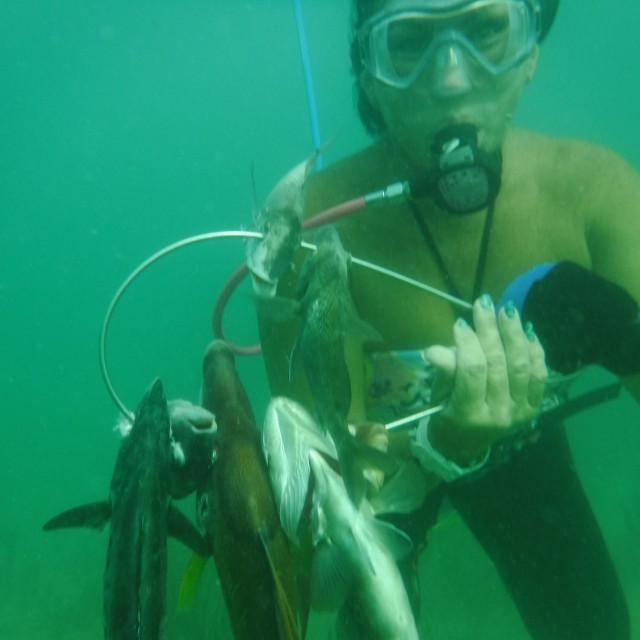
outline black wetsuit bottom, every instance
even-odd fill
[[[623,591],[596,520],[577,475],[564,428],[556,425],[545,431],[537,443],[528,445],[512,456],[508,463],[498,466],[481,478],[444,485],[426,500],[419,517],[398,523],[401,527],[405,525],[416,542],[424,540],[428,529],[435,523],[442,500],[448,498],[494,563],[516,606],[528,631],[535,640],[628,640],[630,636],[629,614]]]

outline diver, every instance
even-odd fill
[[[623,591],[597,522],[575,471],[564,427],[535,431],[536,416],[561,398],[568,378],[584,364],[597,363],[618,374],[631,394],[640,401],[638,306],[640,295],[640,180],[637,172],[613,152],[582,141],[554,138],[510,126],[525,87],[534,77],[543,42],[552,25],[560,0],[352,0],[351,58],[358,114],[373,144],[312,177],[307,192],[305,217],[391,183],[407,184],[407,197],[335,223],[346,250],[357,256],[441,288],[474,304],[466,316],[449,303],[365,270],[351,270],[351,292],[359,315],[383,336],[384,342],[347,345],[347,361],[352,385],[351,422],[384,421],[441,402],[445,409],[389,441],[390,449],[418,461],[434,487],[419,510],[401,522],[420,550],[445,498],[451,502],[494,563],[531,636],[539,640],[621,640],[630,637],[629,615]],[[296,395],[288,376],[288,359],[296,328],[261,318],[261,339],[273,394]],[[512,447],[502,464],[491,466],[492,453],[508,435],[532,432],[525,446]],[[405,565],[405,579],[417,613],[419,607],[412,557]],[[288,295],[295,287],[295,275],[280,283],[279,294]]]

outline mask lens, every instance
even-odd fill
[[[436,32],[434,21],[418,14],[407,18],[401,18],[390,21],[384,33],[379,33],[383,38],[382,46],[385,54],[380,59],[385,61],[389,74],[405,79],[410,77],[426,55],[429,50]]]
[[[376,78],[392,86],[403,88],[410,86],[415,80],[435,59],[438,48],[453,41],[485,70],[496,75],[517,66],[531,51],[537,40],[537,21],[530,4],[521,0],[479,0],[454,11],[422,10],[404,10],[389,14],[378,14],[365,23],[361,32],[365,65]]]

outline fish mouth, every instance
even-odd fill
[[[266,297],[273,297],[275,296],[278,283],[278,280],[269,278],[268,276],[264,276],[259,274],[249,266],[254,290],[255,293]]]

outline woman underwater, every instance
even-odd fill
[[[313,176],[307,190],[305,217],[401,180],[412,183],[411,197],[341,220],[336,226],[345,249],[359,257],[440,288],[474,304],[469,315],[447,302],[368,271],[351,269],[350,288],[357,313],[382,335],[383,343],[348,344],[347,357],[352,393],[350,422],[385,421],[436,403],[444,409],[389,443],[391,451],[416,459],[434,487],[420,509],[400,523],[420,549],[445,497],[453,504],[495,565],[533,639],[617,640],[630,637],[628,607],[599,527],[578,478],[563,427],[535,431],[530,425],[542,410],[552,405],[554,372],[571,373],[588,363],[600,364],[620,376],[633,397],[640,399],[640,339],[637,325],[640,276],[640,180],[637,172],[613,152],[585,142],[554,138],[510,126],[525,85],[534,78],[542,42],[552,25],[559,0],[352,0],[351,59],[360,118],[373,140],[371,146]],[[261,319],[261,337],[273,394],[297,395],[288,378],[288,360],[296,329]],[[502,464],[492,464],[492,456],[508,435],[536,432],[527,445],[510,450]],[[407,589],[417,611],[420,598],[412,571],[415,557],[404,566]],[[280,294],[293,290],[295,277],[281,283]]]

